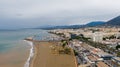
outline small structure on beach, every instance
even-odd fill
[[[33,41],[33,37],[28,37],[23,40]]]

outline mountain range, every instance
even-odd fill
[[[48,29],[46,30],[53,29],[77,29],[81,28],[90,27],[101,26],[99,27],[103,26],[107,27],[108,26],[120,26],[120,16],[118,16],[106,22],[100,21],[96,21],[92,22],[82,25],[68,25],[64,26],[66,25],[62,26],[55,26],[41,27],[36,28],[38,29]]]
[[[105,25],[118,26],[120,26],[120,16],[118,16],[106,22]]]
[[[44,29],[48,30],[55,29],[77,29],[87,27],[92,27],[105,24],[105,22],[101,21],[93,21],[95,22],[91,22],[87,24],[81,25],[70,25],[58,26],[50,26],[46,27],[48,26],[43,27],[39,27],[35,29]]]

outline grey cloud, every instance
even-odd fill
[[[44,25],[56,25],[79,24],[85,24],[89,22],[98,20],[105,21],[109,20],[110,19],[119,15],[120,15],[120,0],[87,0],[0,0],[0,28],[13,26],[21,28],[24,27],[32,27]]]

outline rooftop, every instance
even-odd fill
[[[98,62],[97,65],[97,67],[110,67],[108,65],[103,62]]]

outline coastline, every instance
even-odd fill
[[[58,44],[58,42],[47,42],[49,41],[43,42],[37,41],[33,41],[34,51],[34,56],[33,56],[31,61],[30,59],[30,63],[29,66],[32,67],[76,67],[74,55],[59,54],[57,54],[57,55],[52,53],[51,50],[50,46]],[[64,60],[65,59],[67,60]]]
[[[25,42],[29,43],[29,44],[31,47],[29,52],[29,56],[27,60],[24,65],[24,67],[32,67],[30,66],[31,62],[31,61],[34,56],[34,45],[32,41],[24,40]]]
[[[34,43],[34,41],[31,42],[33,42],[34,54],[30,61],[29,67],[33,67],[35,58],[36,58],[36,55],[38,51]]]
[[[23,40],[20,40],[15,43],[13,44],[18,44],[13,47],[11,48],[13,49],[8,50],[10,51],[5,52],[2,54],[0,54],[0,60],[1,58],[0,63],[0,67],[24,67],[25,64],[28,58],[30,52],[28,51],[30,51],[30,47],[28,43]]]

